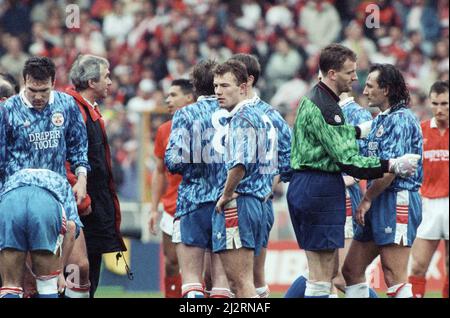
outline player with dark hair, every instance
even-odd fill
[[[79,179],[74,188],[74,193],[79,204],[86,196],[86,177],[89,166],[87,158],[87,139],[85,126],[74,101],[69,95],[53,90],[55,77],[55,65],[51,60],[45,57],[31,57],[26,62],[23,70],[24,90],[19,94],[11,97],[4,104],[5,140],[0,141],[6,148],[5,176],[7,177],[22,169],[29,168],[42,168],[54,171],[66,177],[65,163],[68,159]]]
[[[219,254],[232,289],[239,298],[259,298],[254,283],[253,271],[254,265],[254,258],[259,255],[267,229],[268,215],[262,203],[268,198],[272,191],[272,180],[278,167],[276,161],[278,157],[276,151],[276,132],[274,132],[275,141],[267,135],[273,125],[270,119],[247,98],[247,87],[248,75],[245,65],[238,61],[232,59],[214,68],[214,84],[215,92],[221,107],[229,112],[229,123],[226,141],[227,151],[225,166],[228,173],[224,187],[216,206],[216,212],[213,216],[213,252]]]
[[[20,86],[18,82],[14,77],[14,76],[9,73],[0,73],[0,81],[2,80],[8,82],[11,86],[13,90],[13,92],[10,96],[17,94],[20,92]],[[2,96],[1,94],[0,96]]]
[[[408,281],[412,284],[413,295],[416,299],[424,297],[426,284],[426,274],[433,256],[441,239],[445,241],[445,261],[447,274],[442,291],[442,296],[448,299],[449,245],[449,207],[448,203],[449,191],[449,165],[448,161],[449,153],[449,81],[436,81],[430,89],[429,98],[431,109],[434,115],[432,119],[421,123],[424,147],[424,157],[423,166],[424,180],[420,191],[422,196],[423,208],[422,222],[417,230],[417,237],[411,249],[412,259],[411,274]]]
[[[277,152],[277,160],[278,166],[277,173],[272,181],[271,185],[272,189],[281,181],[288,182],[291,175],[290,160],[291,132],[288,125],[279,112],[267,103],[261,100],[254,90],[260,76],[261,68],[257,58],[253,55],[241,53],[233,55],[231,59],[242,62],[246,67],[248,75],[247,88],[247,98],[271,120],[269,121],[265,120],[266,125],[274,124],[269,127],[269,137],[271,140],[271,145]],[[271,195],[265,201],[263,205],[267,214],[267,226],[262,247],[259,255],[255,257],[254,266],[254,282],[257,293],[261,298],[265,298],[269,297],[270,291],[265,279],[265,260],[270,231],[274,223],[274,214]]]
[[[355,230],[354,236],[342,270],[346,283],[346,298],[369,298],[369,287],[366,281],[365,272],[367,267],[379,254],[387,287],[387,296],[393,298],[412,298],[411,284],[407,284],[407,266],[410,254],[410,249],[415,239],[417,230],[422,218],[421,198],[418,192],[422,181],[422,165],[420,160],[416,174],[408,176],[397,177],[393,174],[386,174],[381,178],[369,181],[368,187],[356,211],[355,218],[358,224]],[[420,125],[416,117],[409,108],[409,92],[402,75],[392,64],[375,64],[371,66],[363,94],[368,98],[369,106],[380,108],[381,112],[374,120],[363,149],[365,156],[378,157],[383,160],[403,156],[409,153],[416,154],[422,157],[422,145],[423,141]]]
[[[4,78],[4,76],[1,72],[0,75],[0,103],[4,101],[10,97],[15,94],[15,92],[13,84],[11,82]]]
[[[182,108],[175,112],[172,123],[172,128],[165,156],[165,164],[170,172],[183,175],[178,190],[175,218],[173,228],[172,240],[176,245],[176,250],[182,277],[182,298],[204,298],[203,275],[205,253],[212,249],[212,223],[211,219],[214,212],[214,206],[226,177],[226,172],[223,168],[223,154],[210,143],[215,143],[214,132],[220,131],[220,108],[214,93],[212,68],[217,64],[210,60],[205,60],[194,66],[192,73],[192,81],[197,99],[195,103]],[[228,287],[227,279],[224,273],[218,255],[211,254],[211,277],[212,281],[211,298],[231,298],[232,294]]]
[[[160,222],[160,226],[162,233],[162,247],[164,256],[165,270],[164,284],[166,298],[181,298],[181,278],[176,251],[175,245],[172,241],[174,215],[176,211],[176,204],[178,188],[182,178],[180,175],[175,175],[168,172],[164,164],[164,157],[170,135],[172,124],[172,119],[159,126],[156,134],[154,151],[156,163],[156,168],[152,178],[152,190],[149,229],[152,234],[156,235],[156,228],[157,222],[160,217],[160,212],[158,206],[161,201],[163,205],[163,210]],[[166,100],[168,107],[168,111],[172,115],[179,109],[194,102],[194,88],[188,79],[177,79],[172,82],[168,92]]]

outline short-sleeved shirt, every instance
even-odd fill
[[[271,147],[270,129],[273,129],[273,124],[269,117],[249,101],[244,101],[242,107],[235,113],[230,122],[230,127],[228,137],[228,154],[226,164],[225,164],[228,171],[239,165],[243,165],[245,169],[245,174],[234,192],[253,196],[263,201],[270,194],[272,185],[272,179],[277,170],[278,166],[277,159],[277,149]],[[273,138],[277,138],[276,131]]]
[[[421,125],[423,136],[423,147],[424,153],[423,160],[423,169],[424,177],[421,192],[422,196],[429,198],[440,198],[449,196],[449,128],[447,128],[445,133],[442,136],[437,126],[435,118],[432,119],[424,122]]]
[[[200,96],[196,103],[181,108],[174,114],[169,141],[165,154],[165,163],[169,171],[182,175],[183,179],[178,190],[177,207],[175,217],[180,217],[201,208],[206,204],[217,201],[227,177],[227,172],[224,166],[224,157],[225,149],[223,145],[223,140],[227,131],[227,125],[228,111],[220,108],[218,101],[214,96]]]
[[[422,148],[423,140],[420,125],[417,119],[413,113],[403,105],[399,104],[392,107],[377,116],[374,120],[363,151],[364,154],[371,157],[378,157],[381,159],[397,158],[409,153],[422,155]],[[397,176],[391,184],[386,190],[395,191],[407,190],[412,191],[418,191],[421,185],[423,177],[422,161],[421,159],[416,173],[406,178],[402,178]]]
[[[269,104],[263,101],[256,94],[250,101],[260,110],[266,115],[268,116],[274,127],[277,133],[277,145],[275,145],[277,149],[278,159],[277,157],[278,169],[277,173],[280,174],[281,180],[284,182],[289,182],[292,172],[290,165],[291,139],[291,130],[287,123],[283,118],[280,113],[276,110]]]
[[[177,198],[178,188],[182,180],[182,176],[178,174],[171,174],[166,167],[165,172],[167,180],[167,186],[166,190],[161,198],[161,201],[163,205],[164,211],[168,213],[173,216],[176,211],[176,204]],[[172,124],[172,119],[159,127],[157,131],[155,139],[154,152],[155,156],[160,159],[164,160],[165,153],[168,143],[170,135]]]

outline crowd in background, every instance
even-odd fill
[[[317,80],[319,51],[329,43],[338,42],[349,47],[358,54],[358,80],[354,88],[354,96],[361,105],[368,105],[362,93],[371,63],[393,63],[402,71],[411,92],[411,106],[421,119],[428,118],[429,113],[425,105],[428,90],[434,81],[449,79],[449,0],[382,0],[378,1],[332,0],[232,0],[228,1],[210,0],[83,0],[76,1],[54,0],[0,0],[0,72],[9,72],[19,79],[24,62],[31,55],[49,56],[57,64],[56,89],[64,89],[68,84],[68,71],[78,53],[89,53],[106,57],[110,61],[112,85],[109,96],[102,105],[102,114],[106,120],[115,166],[116,179],[121,197],[128,200],[136,199],[136,165],[138,144],[136,128],[142,111],[160,111],[164,109],[165,92],[173,79],[188,78],[191,67],[202,59],[214,58],[221,63],[236,53],[250,53],[258,56],[263,71],[257,87],[261,97],[279,110],[292,126],[298,101]],[[71,3],[80,9],[79,21],[73,19]]]

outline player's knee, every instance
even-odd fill
[[[426,274],[427,268],[428,267],[426,263],[421,260],[421,259],[416,257],[412,257],[411,260],[411,274],[414,276],[423,276]]]

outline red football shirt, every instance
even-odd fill
[[[177,174],[171,174],[166,168],[167,187],[165,192],[161,198],[162,203],[165,211],[173,216],[175,214],[178,188],[182,180],[182,176]],[[172,121],[170,120],[159,127],[156,134],[155,141],[154,152],[155,156],[163,160],[164,160],[165,153],[169,139],[170,134],[171,130]]]
[[[421,123],[421,125],[423,136],[423,177],[424,175],[421,191],[422,196],[428,198],[434,198],[449,197],[449,130],[448,128],[442,136],[437,126],[434,118],[432,119]]]

